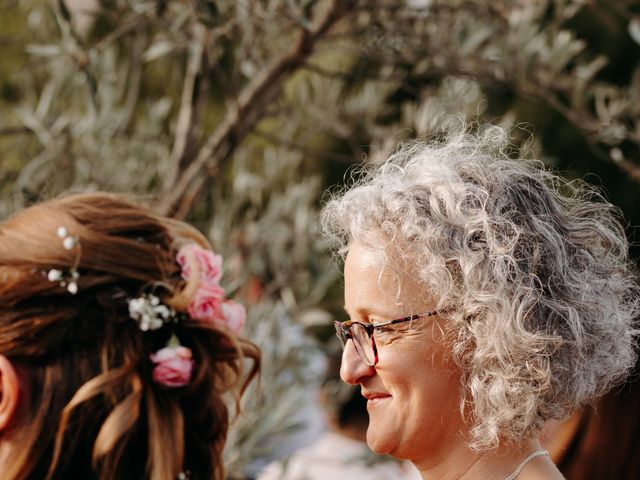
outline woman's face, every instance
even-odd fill
[[[464,435],[464,424],[460,410],[460,372],[451,360],[450,348],[444,340],[441,328],[443,320],[437,315],[393,326],[387,331],[376,330],[374,336],[378,350],[379,360],[375,367],[368,366],[361,361],[351,341],[347,342],[342,358],[341,377],[347,383],[360,385],[362,393],[368,400],[367,405],[370,421],[367,433],[367,442],[373,451],[411,460],[419,466],[437,461],[452,448],[451,442],[459,442]],[[425,292],[410,273],[397,273],[386,267],[381,271],[377,255],[355,243],[350,248],[345,265],[345,308],[351,320],[367,323],[377,323],[433,310],[434,305],[425,299]]]

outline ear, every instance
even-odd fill
[[[7,428],[13,418],[18,406],[18,402],[20,394],[20,390],[18,376],[16,370],[7,357],[0,355],[0,432]]]

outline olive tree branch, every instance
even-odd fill
[[[24,135],[28,134],[29,136],[34,134],[34,130],[26,126],[15,126],[13,127],[8,127],[0,128],[0,136],[5,136]]]
[[[353,6],[353,2],[342,0],[334,0],[326,10],[315,28],[302,30],[294,45],[273,62],[264,70],[253,78],[241,92],[235,104],[231,106],[220,124],[200,149],[195,158],[165,191],[158,207],[159,212],[166,215],[172,213],[183,195],[188,191],[191,184],[206,168],[217,164],[219,170],[222,165],[230,156],[237,144],[256,123],[262,118],[265,101],[279,94],[284,81],[301,66],[302,62],[312,54],[315,45]]]
[[[171,169],[165,180],[164,184],[166,188],[172,180],[177,176],[186,153],[188,143],[192,136],[193,129],[196,112],[194,105],[198,97],[195,92],[198,75],[201,70],[204,48],[208,40],[208,36],[205,27],[200,24],[195,24],[193,33],[194,37],[189,47],[189,53],[181,98],[181,102],[176,124],[175,138],[170,156]]]

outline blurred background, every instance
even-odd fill
[[[136,193],[159,211],[198,225],[226,260],[225,286],[249,306],[248,335],[263,351],[262,382],[251,390],[246,407],[230,435],[227,457],[231,478],[251,478],[271,460],[313,440],[325,427],[323,409],[315,403],[326,368],[326,353],[335,350],[331,321],[342,317],[341,276],[315,223],[325,190],[343,186],[361,163],[381,160],[404,138],[433,136],[449,121],[489,122],[512,128],[514,154],[534,156],[571,178],[582,178],[599,186],[625,215],[630,240],[637,243],[633,228],[640,223],[640,11],[640,1],[615,0],[0,0],[0,219],[24,206],[65,192],[99,190]]]

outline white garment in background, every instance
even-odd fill
[[[384,460],[372,454],[365,443],[331,432],[326,432],[313,444],[297,451],[288,460],[272,463],[258,475],[257,480],[421,480],[421,476],[412,464],[405,462],[400,463],[392,460]]]

